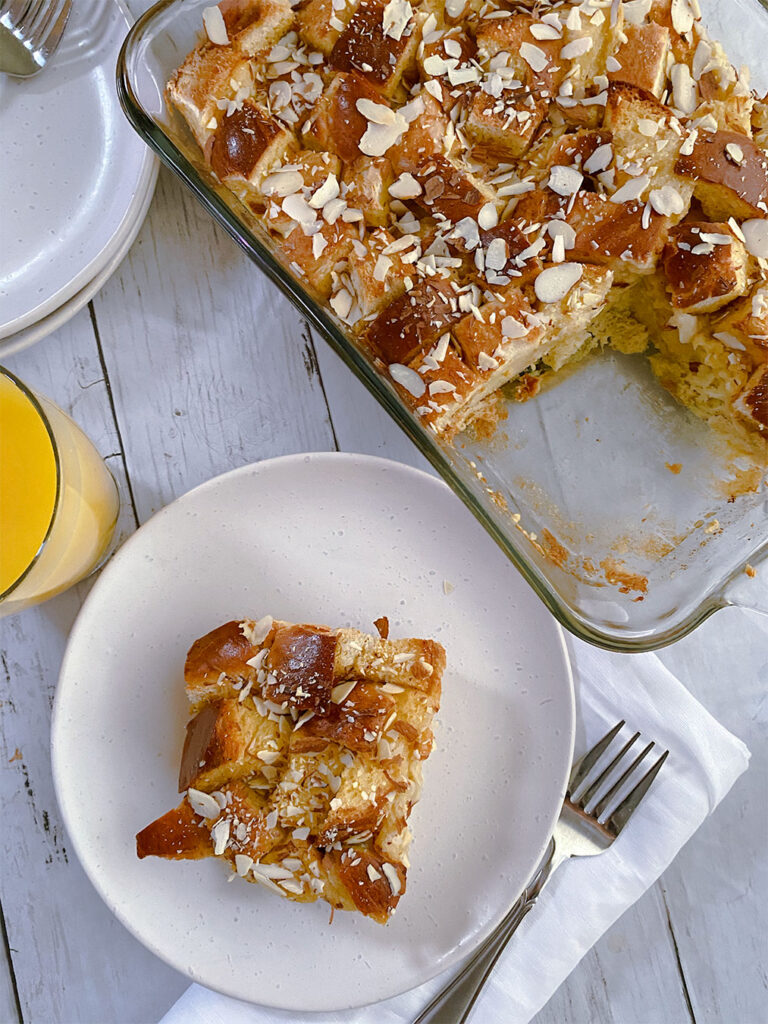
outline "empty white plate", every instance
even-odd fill
[[[114,0],[76,0],[62,43],[47,68],[33,79],[14,79],[0,74],[0,131],[4,152],[0,167],[0,215],[3,243],[0,247],[0,339],[18,334],[54,312],[84,288],[136,234],[153,189],[157,172],[155,159],[132,130],[119,107],[115,86],[115,67],[119,49],[131,23],[130,15]]]
[[[297,455],[245,467],[208,482],[159,512],[124,545],[98,579],[72,631],[58,686],[53,726],[53,768],[59,802],[73,845],[97,890],[121,921],[150,949],[193,979],[237,998],[294,1010],[342,1009],[379,1000],[414,987],[461,959],[485,937],[522,890],[545,847],[560,809],[572,755],[574,723],[573,689],[560,629],[526,583],[446,485],[426,474],[398,464],[357,455]],[[183,680],[184,655],[194,639],[231,618],[268,614],[285,619],[372,628],[373,619],[387,614],[393,636],[433,636],[445,645],[448,662],[436,730],[437,748],[424,766],[424,793],[411,818],[414,835],[406,893],[386,928],[355,914],[337,912],[331,923],[328,904],[294,904],[237,878],[229,884],[226,866],[215,860],[182,862],[135,858],[135,833],[179,801],[176,784],[187,711]]]

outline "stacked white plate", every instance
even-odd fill
[[[4,151],[0,166],[0,358],[28,346],[68,321],[102,286],[125,255],[136,236],[149,207],[157,175],[157,161],[132,130],[120,109],[115,87],[115,70],[118,52],[133,19],[118,0],[76,0],[63,40],[48,66],[32,79],[15,79],[0,73],[0,133]]]

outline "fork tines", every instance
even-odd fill
[[[4,25],[27,49],[41,67],[57,47],[61,39],[71,11],[71,0],[0,0],[0,24]]]
[[[573,767],[566,796],[574,807],[598,821],[614,835],[619,833],[651,785],[669,754],[667,749],[648,767],[643,763],[656,745],[652,740],[637,753],[633,749],[641,734],[636,731],[612,756],[609,749],[625,725],[622,719]]]

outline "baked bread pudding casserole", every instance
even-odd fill
[[[267,618],[228,622],[194,642],[186,658],[185,681],[192,712],[181,759],[179,791],[185,793],[182,802],[137,834],[137,855],[187,860],[213,856],[226,860],[237,875],[289,899],[308,903],[322,898],[335,908],[356,911],[384,924],[405,892],[410,838],[407,821],[422,789],[422,763],[433,749],[432,720],[439,706],[445,653],[440,643],[421,639],[388,640],[386,619],[378,621],[381,638],[356,631],[277,621]]]
[[[423,424],[447,440],[477,419],[493,422],[500,388],[522,401],[535,394],[542,380],[597,346],[646,353],[661,385],[708,423],[765,455],[768,423],[768,103],[751,92],[747,69],[736,70],[703,29],[697,0],[529,0],[224,0],[204,12],[205,39],[172,76],[166,95],[190,127],[211,172],[256,215],[279,257],[312,295],[329,306],[358,346],[390,380]]]

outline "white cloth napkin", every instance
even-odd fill
[[[505,951],[475,1008],[476,1020],[492,1024],[527,1024],[602,935],[658,878],[747,767],[750,754],[744,744],[722,727],[653,655],[614,655],[569,638],[577,701],[576,755],[587,749],[620,719],[671,751],[666,764],[627,827],[608,851],[599,857],[567,862],[558,869]],[[408,1024],[455,972],[454,968],[417,989],[368,1008],[335,1013],[299,1014],[252,1006],[193,984],[163,1018],[162,1024],[377,1024]]]

